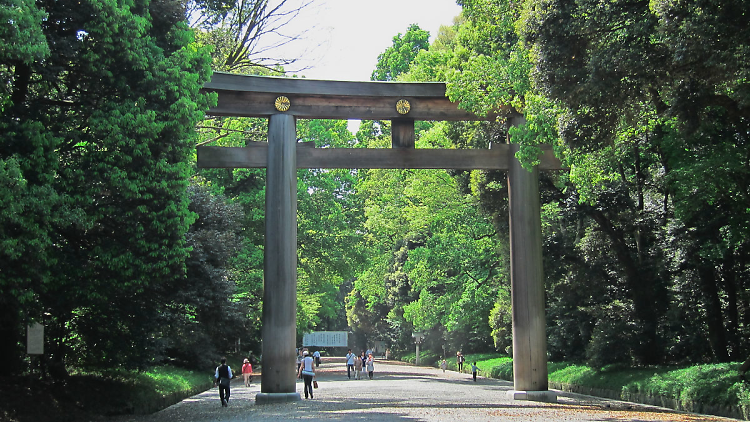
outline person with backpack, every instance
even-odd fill
[[[230,382],[233,377],[232,371],[230,367],[226,364],[226,358],[224,357],[220,360],[221,364],[216,368],[215,375],[215,384],[218,384],[219,388],[219,393],[221,401],[221,405],[227,408],[230,395]]]

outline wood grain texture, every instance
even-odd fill
[[[261,393],[294,393],[296,389],[296,373],[294,365],[295,354],[297,295],[297,217],[296,127],[293,116],[283,115],[273,115],[269,121],[269,148],[261,148],[267,151],[268,163],[266,181],[264,271],[262,345],[262,363],[264,375],[261,379]],[[251,151],[260,148],[246,148]]]
[[[396,104],[399,99],[406,98],[412,103],[409,118],[416,120],[446,120],[451,121],[482,120],[486,117],[479,117],[459,108],[446,97],[428,97],[420,98],[405,96],[381,97],[289,94],[288,92],[268,93],[229,91],[218,91],[218,104],[207,111],[209,115],[226,116],[267,117],[278,113],[273,103],[281,93],[289,98],[292,106],[285,113],[299,118],[314,119],[354,119],[387,120],[402,118],[396,109]]]
[[[535,167],[532,171],[524,169],[514,155],[519,145],[510,145],[508,180],[509,219],[510,233],[511,299],[512,317],[514,389],[518,391],[548,391],[547,357],[542,249],[539,184],[539,169]]]
[[[392,140],[392,148],[415,148],[415,137],[414,120],[410,119],[394,119],[392,122],[391,134]]]
[[[380,96],[393,97],[445,97],[446,88],[444,83],[430,82],[421,82],[337,81],[296,78],[271,77],[233,74],[221,72],[214,72],[209,82],[204,85],[205,90],[241,91],[274,94],[274,95],[289,94],[336,96],[353,96],[376,97]]]
[[[509,144],[494,145],[492,149],[396,149],[334,148],[313,148],[297,143],[297,168],[384,168],[405,169],[410,168],[433,169],[465,169],[508,170]],[[202,146],[197,148],[199,168],[262,168],[267,166],[267,143],[258,143],[251,147],[220,147]],[[543,146],[539,170],[559,170],[563,169],[560,161],[554,155],[550,146]]]

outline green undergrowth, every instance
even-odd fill
[[[673,398],[685,403],[690,402],[718,406],[750,406],[750,384],[741,381],[738,373],[739,363],[704,364],[687,367],[655,366],[634,368],[621,365],[612,365],[597,369],[585,365],[565,362],[549,362],[548,367],[548,380],[552,382],[628,393],[643,394]],[[495,354],[466,355],[466,363],[476,362],[482,376],[511,380],[513,376],[512,359],[506,356]],[[447,361],[449,369],[456,369],[455,357]]]
[[[679,368],[659,366],[639,368],[630,368],[619,366],[610,366],[597,370],[586,366],[564,363],[548,363],[550,381],[631,393],[654,395],[669,397],[684,402],[691,402],[723,406],[733,406],[750,405],[750,397],[747,384],[740,380],[738,372],[739,363],[705,364]]]
[[[438,361],[441,357],[440,355],[429,350],[425,350],[420,352],[420,366],[435,366]],[[416,362],[416,353],[411,353],[403,355],[398,359],[401,361],[413,364],[417,363]]]
[[[106,403],[106,408],[98,409],[105,414],[116,414],[129,413],[149,403],[171,394],[190,391],[195,389],[208,388],[212,385],[213,371],[195,371],[169,366],[159,366],[143,371],[113,370],[93,373],[89,372],[76,372],[71,375],[75,378],[89,378],[92,382],[91,386],[93,390],[98,390],[101,394],[97,399],[98,403],[85,403],[85,397],[82,404],[86,408],[97,411],[96,407]],[[103,396],[107,396],[107,400],[102,400]]]

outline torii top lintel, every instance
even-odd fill
[[[482,118],[459,108],[445,96],[446,86],[441,83],[359,82],[252,76],[216,72],[202,90],[218,93],[218,104],[207,112],[211,116],[271,117],[280,114],[307,119],[352,119],[391,120],[392,149],[346,148],[310,148],[297,143],[296,164],[297,168],[399,168],[508,169],[508,163],[518,146],[500,144],[488,149],[415,149],[414,120],[439,120],[458,121],[490,119],[495,116]],[[201,146],[197,148],[198,166],[204,168],[266,167],[268,160],[267,143],[259,142],[247,147],[223,147]],[[541,146],[539,169],[549,170],[562,168],[549,146]]]
[[[287,113],[299,118],[311,119],[426,120],[444,120],[453,121],[486,119],[459,108],[445,96],[446,88],[444,83],[402,82],[368,82],[336,81],[241,75],[215,72],[209,82],[204,85],[204,91],[218,92],[218,105],[209,110],[209,115],[226,116],[265,117],[280,113]],[[284,96],[288,101],[288,110],[276,108],[276,99]],[[396,107],[400,100],[408,107]]]

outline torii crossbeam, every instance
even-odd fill
[[[199,168],[267,168],[266,207],[266,242],[264,256],[264,283],[261,392],[255,398],[257,403],[300,399],[295,380],[296,295],[297,271],[296,168],[374,168],[495,169],[508,171],[510,219],[512,308],[513,321],[514,390],[511,394],[517,399],[551,400],[556,396],[548,391],[540,213],[538,183],[538,170],[561,170],[561,164],[549,147],[542,148],[539,165],[531,171],[525,170],[515,157],[518,145],[499,144],[485,150],[414,149],[414,120],[482,120],[462,109],[445,97],[445,85],[440,83],[353,82],[264,77],[215,73],[203,90],[218,93],[218,103],[207,114],[225,116],[267,117],[269,121],[268,142],[240,148],[199,146],[197,150]],[[392,121],[392,149],[315,148],[307,143],[297,143],[295,118],[316,119],[357,119],[388,120]],[[509,122],[516,124],[523,120],[523,116],[510,113]]]

